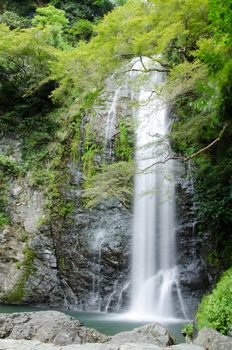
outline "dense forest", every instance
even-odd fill
[[[176,156],[187,167],[190,161],[194,181],[197,224],[197,234],[202,238],[205,234],[214,244],[214,249],[207,254],[207,261],[215,270],[219,282],[210,294],[204,298],[197,312],[198,327],[209,326],[225,334],[231,333],[232,311],[231,269],[232,261],[232,239],[231,235],[232,215],[232,143],[231,115],[232,110],[232,0],[148,0],[111,1],[107,0],[85,1],[65,0],[37,1],[27,0],[22,2],[2,0],[0,6],[0,117],[1,135],[15,135],[22,140],[22,159],[18,162],[0,153],[0,229],[11,224],[11,214],[8,207],[8,194],[11,179],[27,175],[32,188],[43,188],[46,194],[46,215],[41,219],[44,223],[54,220],[62,221],[72,212],[74,203],[62,195],[66,185],[67,174],[65,167],[69,159],[78,164],[84,174],[82,206],[91,207],[105,197],[117,197],[125,206],[130,206],[132,177],[135,170],[133,162],[133,127],[122,121],[114,142],[115,151],[113,164],[99,163],[97,156],[102,154],[103,146],[96,136],[90,125],[86,125],[83,137],[83,119],[93,112],[93,107],[102,92],[106,78],[115,72],[123,77],[125,64],[135,57],[148,56],[154,60],[154,68],[144,68],[144,74],[157,70],[155,63],[157,59],[168,78],[158,93],[163,95],[173,115],[173,123],[169,138]],[[26,247],[24,263],[24,273],[18,287],[22,286],[30,272],[30,262],[33,258],[33,252]],[[9,303],[22,296],[19,288],[7,298]]]

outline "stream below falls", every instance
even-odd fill
[[[135,321],[128,319],[122,315],[116,314],[97,312],[84,312],[72,311],[60,310],[56,309],[56,311],[63,312],[82,322],[85,326],[90,328],[94,328],[100,332],[107,335],[114,335],[120,332],[129,331],[137,327],[150,323],[145,321],[141,322]],[[169,328],[171,333],[175,338],[177,343],[184,343],[184,338],[181,333],[181,329],[185,326],[186,322],[176,320],[176,322],[165,323],[167,322],[162,323],[165,327]],[[39,311],[52,310],[43,308],[27,306],[12,306],[0,305],[0,313],[30,312]]]

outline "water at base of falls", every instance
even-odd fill
[[[139,103],[133,110],[134,117],[137,122],[136,145],[136,154],[135,159],[139,170],[135,178],[135,196],[134,203],[132,269],[132,300],[130,312],[127,316],[135,319],[160,320],[166,319],[187,318],[178,282],[178,270],[176,266],[175,219],[175,187],[174,170],[175,164],[173,160],[167,162],[163,161],[171,155],[169,144],[166,137],[168,132],[167,108],[159,97],[151,92],[159,89],[164,79],[163,73],[152,72],[140,81],[139,89],[134,92],[132,84],[132,98]],[[139,72],[144,70],[144,65],[148,68],[154,67],[154,62],[148,58],[144,58],[142,63],[138,58],[134,63],[131,80],[136,81],[146,74]],[[179,313],[174,309],[174,304],[178,304]]]

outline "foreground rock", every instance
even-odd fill
[[[127,343],[120,346],[111,344],[92,344],[74,345],[58,346],[51,344],[44,344],[38,341],[25,340],[0,339],[0,350],[11,350],[204,350],[204,348],[196,345],[186,344],[181,344],[169,347],[159,347],[155,345],[150,344],[132,343]]]
[[[165,346],[172,345],[174,344],[174,340],[170,333],[169,333],[168,329],[158,324],[150,324],[135,329],[131,331],[123,332],[119,333],[112,337],[110,341],[107,343],[121,345],[129,342],[130,343],[135,343],[152,344],[160,346]]]
[[[199,345],[207,349],[208,350],[231,350],[232,348],[232,337],[229,337],[225,336],[213,329],[205,328],[204,328],[199,331],[197,338],[194,340],[194,344]]]
[[[109,338],[93,329],[86,328],[77,320],[76,320],[71,317],[56,311],[41,311],[39,312],[32,312],[8,314],[0,314],[0,338],[10,338],[15,339],[38,340],[44,343],[52,343],[58,345],[90,343],[105,343]]]

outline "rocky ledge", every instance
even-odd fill
[[[169,347],[161,347],[154,345],[150,344],[136,343],[126,343],[120,346],[116,345],[108,344],[91,344],[73,345],[59,346],[51,344],[45,344],[38,341],[28,340],[24,340],[0,339],[0,349],[3,350],[204,350],[206,349],[198,345],[186,344],[182,344],[176,345]]]
[[[213,329],[206,328],[202,328],[204,329],[201,329],[197,337],[194,341],[193,343],[201,346],[205,349],[210,350],[231,350],[232,348],[232,337],[222,335],[222,334]]]
[[[9,338],[17,340],[36,340],[45,343],[52,343],[56,345],[60,345],[90,343],[103,343],[109,340],[109,338],[95,330],[83,326],[81,322],[60,312],[54,311],[41,311],[39,312],[29,312],[8,314],[0,313],[0,338]]]
[[[9,314],[0,314],[0,338],[8,338],[18,340],[35,340],[44,343],[50,343],[61,346],[72,344],[95,343],[109,343],[109,349],[115,345],[119,346],[128,343],[136,343],[151,344],[161,346],[174,345],[174,339],[166,328],[158,324],[152,324],[137,328],[130,332],[122,332],[112,337],[108,337],[95,330],[83,326],[81,322],[69,316],[57,311],[41,311],[37,312],[29,312]]]
[[[38,312],[19,313],[9,314],[0,314],[0,350],[99,350],[207,350],[232,350],[232,338],[224,336],[214,330],[205,328],[200,331],[197,337],[192,344],[182,344],[174,345],[174,339],[166,328],[158,324],[152,324],[137,328],[132,331],[119,333],[111,337],[104,335],[93,329],[90,329],[84,326],[77,320],[60,312],[54,311],[42,311]]]

